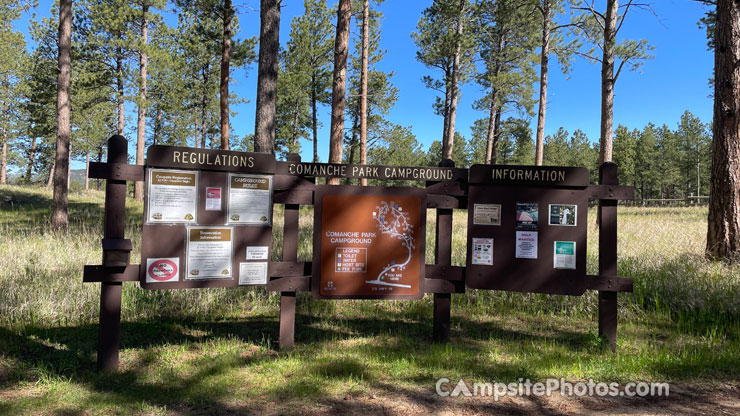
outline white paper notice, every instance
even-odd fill
[[[222,198],[221,196],[222,188],[206,187],[206,197],[205,210],[210,211],[220,211],[222,208]]]
[[[239,285],[254,285],[265,284],[267,283],[268,267],[268,262],[247,262],[239,264]]]
[[[268,246],[248,246],[246,250],[246,260],[268,260],[269,250]]]
[[[473,248],[472,257],[472,264],[477,265],[493,265],[493,246],[494,240],[491,238],[473,238],[472,241]]]
[[[187,279],[207,279],[232,278],[232,239],[233,229],[229,227],[189,227],[188,232],[187,259]]]
[[[538,232],[534,231],[516,231],[516,243],[515,258],[537,259],[537,254]]]
[[[197,192],[198,172],[150,169],[148,177],[148,215],[147,219],[149,223],[195,223],[197,211]]]
[[[245,224],[264,225],[269,226],[271,221],[272,205],[272,175],[251,175],[229,174],[229,183],[228,222],[231,224]]]
[[[553,267],[557,269],[576,269],[576,242],[566,241],[554,241]]]

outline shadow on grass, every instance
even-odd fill
[[[345,318],[335,327],[327,327],[326,317],[298,313],[296,317],[296,348],[286,351],[275,351],[278,321],[269,317],[257,317],[240,320],[213,322],[166,318],[157,322],[122,322],[121,350],[138,350],[117,374],[105,374],[96,372],[97,325],[47,328],[29,326],[20,332],[0,327],[0,357],[9,364],[0,380],[0,391],[19,381],[33,381],[41,378],[67,380],[101,394],[91,394],[75,404],[80,409],[106,404],[128,409],[138,403],[166,407],[180,413],[220,413],[273,411],[282,412],[300,412],[301,408],[283,407],[295,401],[319,405],[322,411],[379,413],[398,412],[398,398],[415,411],[433,411],[450,407],[467,409],[472,412],[538,413],[547,414],[555,412],[547,401],[533,396],[520,398],[518,402],[494,402],[489,398],[448,399],[439,396],[433,391],[436,377],[463,375],[467,381],[509,381],[521,378],[539,380],[543,367],[559,359],[557,349],[565,349],[594,357],[604,353],[593,346],[593,337],[587,333],[564,330],[554,335],[543,336],[510,329],[497,324],[458,318],[449,345],[430,342],[432,326],[430,321],[401,321],[401,314],[389,314],[388,318]],[[277,370],[273,380],[260,393],[235,402],[233,386],[223,381],[235,369],[275,365],[296,359],[298,368]],[[490,340],[503,341],[512,347],[544,345],[540,356],[525,361],[492,359]],[[363,393],[351,400],[338,399],[328,385],[336,382],[347,383],[358,380],[369,384],[373,394],[386,399],[378,400]],[[193,368],[186,372],[168,371],[164,363],[169,348],[193,350]],[[668,361],[653,363],[656,374],[691,377],[707,370],[688,363]],[[246,350],[238,354],[222,353],[209,356],[208,349],[212,342],[225,339],[239,340]],[[738,359],[720,357],[712,368],[738,368]],[[370,367],[385,364],[400,368],[398,376],[390,376]],[[352,346],[353,341],[371,336],[377,340]],[[405,373],[402,368],[412,356],[414,369]],[[643,403],[633,399],[609,398],[626,404]],[[157,371],[160,377],[155,381],[147,380],[151,371]],[[0,403],[0,412],[11,408]],[[244,379],[245,389],[252,381]]]

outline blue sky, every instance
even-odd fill
[[[704,29],[698,27],[697,22],[704,15],[706,8],[690,0],[655,0],[652,5],[657,16],[645,11],[631,10],[617,39],[646,39],[654,48],[654,59],[647,61],[638,72],[623,72],[616,84],[614,125],[622,124],[630,128],[641,128],[650,122],[675,128],[682,113],[687,109],[707,123],[712,119],[712,103],[708,81],[712,74],[713,56],[707,49]],[[436,93],[423,87],[421,76],[428,74],[439,76],[415,60],[416,47],[410,35],[415,29],[422,11],[431,1],[386,0],[379,8],[385,15],[381,28],[382,46],[388,52],[378,68],[396,73],[392,81],[399,90],[399,100],[388,116],[390,121],[410,128],[425,148],[442,136],[442,118],[434,114],[432,108]],[[600,66],[577,58],[568,76],[564,76],[555,63],[550,71],[546,134],[550,134],[563,127],[570,132],[580,128],[593,141],[598,141],[600,120]],[[254,132],[256,77],[256,62],[250,68],[237,70],[233,77],[236,83],[231,90],[249,102],[232,108],[239,114],[232,118],[232,126],[239,136]],[[472,103],[482,95],[480,87],[471,82],[463,87],[457,115],[457,130],[467,138],[471,136],[470,128],[477,119],[487,117],[484,112],[473,110]],[[243,2],[235,1],[240,14],[240,38],[259,35],[259,0],[250,0]],[[303,13],[303,0],[283,0],[280,37],[282,45],[288,40],[291,19]],[[324,124],[319,134],[319,154],[322,161],[327,161],[330,107],[322,107],[319,120]],[[51,1],[41,1],[35,12],[37,16],[49,16]],[[311,159],[311,142],[302,141],[302,156],[305,161]],[[130,130],[126,135],[131,141],[135,141],[135,130]],[[25,30],[26,20],[16,23],[20,30]],[[134,106],[129,103],[126,110],[133,115]],[[132,127],[135,119],[132,115],[127,125]],[[531,124],[533,131],[537,121],[533,118]],[[603,8],[604,0],[596,2]]]

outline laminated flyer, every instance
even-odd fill
[[[570,241],[554,241],[553,262],[553,267],[557,269],[576,269],[576,242]]]
[[[148,196],[147,223],[195,223],[197,212],[197,196],[198,176],[197,172],[171,170],[150,169],[148,173]]]
[[[473,248],[472,257],[472,264],[477,265],[493,265],[493,250],[494,242],[493,238],[472,238],[472,244]]]
[[[501,204],[474,204],[474,214],[473,223],[476,225],[494,225],[498,226],[501,225]]]
[[[529,231],[538,231],[538,203],[518,203],[516,205],[516,230]]]
[[[272,211],[272,175],[267,175],[229,174],[228,224],[271,225]]]
[[[214,279],[229,278],[233,277],[232,268],[232,241],[233,229],[229,227],[189,227],[187,233],[187,279]]]
[[[577,226],[577,205],[573,204],[549,204],[549,225],[554,226]]]
[[[258,285],[267,284],[268,276],[268,262],[244,262],[239,264],[239,285]]]
[[[538,239],[538,232],[522,231],[516,231],[516,243],[515,256],[516,258],[533,259],[537,259],[538,253],[537,249]]]

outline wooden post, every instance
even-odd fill
[[[599,276],[612,277],[617,276],[617,200],[599,200]],[[617,291],[599,291],[598,295],[599,303],[598,311],[599,336],[605,336],[611,351],[616,351],[617,329]],[[617,167],[614,163],[606,162],[600,166],[599,181],[600,185],[618,185]]]
[[[450,266],[452,253],[451,247],[452,233],[453,209],[436,209],[436,224],[435,247],[436,264]],[[450,334],[450,323],[451,293],[434,293],[433,332],[433,340],[436,342],[444,342],[448,341]],[[454,161],[448,159],[443,159],[439,164],[440,167],[455,167]]]
[[[281,292],[280,297],[279,348],[289,348],[294,346],[295,319],[296,307],[296,292]],[[287,262],[293,262],[297,261],[297,257],[299,234],[299,204],[286,204],[284,212],[283,247],[283,256],[282,261]],[[293,153],[287,155],[287,161],[301,162],[300,155]]]
[[[99,370],[108,371],[118,371],[119,360],[120,326],[122,282],[102,282],[101,287],[98,347],[97,365]],[[125,231],[125,208],[127,187],[125,181],[107,179],[106,183],[105,196],[105,211],[104,239],[109,240],[123,239]],[[108,163],[127,164],[128,144],[125,138],[119,135],[113,135],[108,142]],[[120,258],[108,255],[104,250],[103,255],[103,267],[121,267]]]

